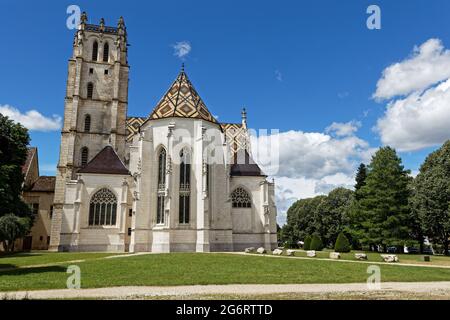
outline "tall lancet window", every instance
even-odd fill
[[[103,55],[103,62],[108,62],[109,60],[109,44],[106,42],[104,46]]]
[[[97,61],[98,51],[98,42],[96,41],[94,41],[92,49],[92,61]]]
[[[94,86],[92,82],[89,82],[87,85],[87,97],[88,99],[92,99],[93,97]]]
[[[166,171],[166,152],[164,148],[162,148],[159,154],[158,159],[158,182],[157,189],[158,187],[157,194],[157,224],[164,224],[164,205],[165,199],[166,177],[165,175]]]
[[[91,124],[91,117],[89,114],[85,116],[84,128],[84,132],[90,132]]]
[[[81,150],[81,166],[83,167],[87,165],[88,161],[88,157],[89,151],[87,147],[83,147]]]
[[[188,150],[184,149],[180,153],[180,171],[179,194],[179,223],[189,223],[190,213],[190,165],[191,167],[190,160],[190,156]]]

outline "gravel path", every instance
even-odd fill
[[[194,295],[212,295],[216,294],[227,295],[258,295],[288,293],[335,293],[376,292],[368,289],[367,284],[363,283],[353,283],[351,284],[303,284],[267,285],[205,285],[164,287],[148,286],[116,287],[104,288],[82,289],[77,290],[71,289],[65,289],[51,290],[10,292],[2,294],[1,298],[8,299],[58,299],[91,298],[116,299],[153,297],[162,296],[173,296],[184,297]],[[420,293],[429,294],[438,293],[450,296],[450,282],[415,282],[407,283],[391,282],[381,283],[381,290],[375,290],[378,292],[387,292],[392,291],[412,293]]]

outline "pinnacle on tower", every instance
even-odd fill
[[[120,16],[119,20],[118,21],[118,26],[117,24],[118,29],[125,29],[125,24],[123,16]]]
[[[80,30],[84,30],[86,24],[88,20],[88,17],[86,12],[85,11],[81,13],[79,27]]]
[[[241,112],[242,120],[242,126],[245,128],[247,128],[247,115],[246,108],[244,107]]]
[[[105,26],[105,22],[104,18],[101,18],[100,21],[100,30],[103,31],[104,31]]]

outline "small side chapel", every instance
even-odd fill
[[[240,251],[248,247],[264,247],[270,251],[277,246],[276,210],[273,184],[253,160],[247,126],[247,115],[244,108],[240,123],[220,123],[210,112],[190,81],[183,67],[170,87],[147,117],[131,117],[127,115],[128,103],[128,85],[127,32],[124,19],[120,18],[116,27],[106,26],[103,19],[96,25],[87,23],[87,16],[84,12],[73,42],[73,54],[69,61],[69,66],[60,154],[56,179],[50,242],[50,250],[59,251],[199,252],[222,251]]]

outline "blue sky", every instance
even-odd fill
[[[368,159],[375,148],[385,144],[393,145],[398,149],[407,168],[416,171],[428,153],[450,136],[449,130],[432,121],[449,116],[448,107],[437,105],[431,118],[420,103],[429,93],[429,101],[435,101],[436,87],[450,77],[446,51],[450,43],[450,2],[444,0],[424,1],[337,1],[202,1],[84,1],[1,1],[2,16],[0,61],[1,65],[0,89],[0,110],[17,109],[22,117],[30,110],[37,110],[43,116],[29,126],[39,128],[31,131],[32,145],[39,147],[41,174],[53,174],[58,159],[60,134],[53,115],[62,116],[67,72],[67,61],[71,54],[74,31],[66,28],[66,8],[73,3],[88,12],[89,22],[96,23],[104,16],[107,25],[116,25],[119,16],[124,16],[129,36],[129,62],[131,66],[128,115],[147,116],[176,76],[184,59],[189,77],[212,113],[224,122],[240,122],[240,108],[247,106],[249,126],[253,128],[280,129],[287,145],[295,144],[294,152],[280,153],[280,166],[290,167],[273,176],[280,182],[277,200],[282,212],[296,198],[325,192],[336,185],[348,185],[355,165],[360,161]],[[381,9],[382,30],[370,30],[366,27],[367,7],[376,3]],[[181,59],[174,54],[174,44],[188,42],[191,50]],[[406,118],[408,126],[401,130],[392,130]],[[396,83],[405,83],[406,88],[397,88]],[[399,62],[398,68],[388,68]],[[379,100],[372,98],[377,91]],[[387,116],[388,104],[392,110]]]

